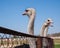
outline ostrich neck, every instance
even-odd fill
[[[41,29],[40,33],[41,31],[41,36],[44,36],[45,25],[42,25]]]
[[[29,19],[28,28],[28,30],[27,30],[29,34],[33,35],[34,33],[34,24],[35,16],[31,16]]]
[[[42,36],[46,36],[46,35],[48,31],[49,25],[44,23],[41,29],[41,34]]]

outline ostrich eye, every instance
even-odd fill
[[[48,21],[50,21],[49,19]]]
[[[25,10],[27,12],[30,10]]]

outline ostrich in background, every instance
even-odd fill
[[[47,37],[47,34],[49,26],[53,27],[51,26],[53,26],[52,23],[53,23],[52,19],[48,18],[44,23],[41,28],[41,32],[40,30],[41,36],[46,37]],[[43,48],[48,48],[49,44],[48,40],[45,38],[42,39],[42,43],[43,45],[42,44]]]
[[[27,8],[23,14],[23,15],[27,15],[29,19],[28,27],[27,30],[28,34],[33,35],[34,35],[34,22],[36,13],[34,8]],[[28,38],[28,40],[30,48],[36,48],[35,39],[33,38]]]
[[[48,29],[50,25],[52,27],[53,26],[52,23],[53,23],[52,19],[48,18],[44,23],[41,28],[40,34],[42,35],[40,36],[46,37],[47,35]]]

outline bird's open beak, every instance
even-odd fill
[[[23,13],[22,14],[22,15],[26,15],[26,12],[25,12]]]
[[[53,22],[51,22],[50,26],[53,27]]]
[[[50,22],[53,23],[53,21]]]

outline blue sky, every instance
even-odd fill
[[[50,27],[48,33],[50,34],[60,32],[60,0],[0,0],[0,26],[4,27],[18,31],[20,31],[26,33],[27,33],[28,17],[27,16],[23,16],[22,14],[26,8],[35,8],[36,10],[36,16],[35,21],[35,25],[34,29],[36,29],[34,31],[36,32],[34,32],[36,36],[37,35],[41,32],[39,32],[42,25],[47,18],[52,18],[54,22],[53,26],[54,24],[54,27]]]

